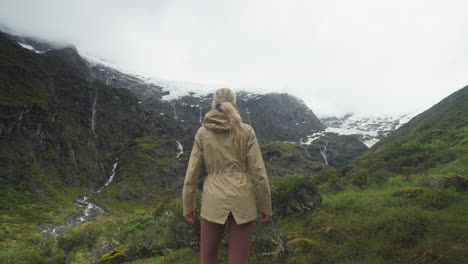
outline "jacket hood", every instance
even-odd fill
[[[229,131],[230,129],[230,123],[225,114],[217,110],[209,110],[211,111],[207,112],[204,118],[203,123],[204,127],[217,133],[224,133]]]

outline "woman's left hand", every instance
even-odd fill
[[[270,221],[270,216],[266,215],[262,213],[262,222],[261,220],[260,224],[264,224]]]

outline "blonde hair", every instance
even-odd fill
[[[230,124],[230,129],[234,135],[234,145],[242,162],[245,158],[246,150],[246,142],[244,133],[242,127],[242,120],[236,108],[236,97],[235,93],[231,90],[227,88],[220,88],[214,93],[213,98],[212,105],[212,109],[216,109],[225,114]]]

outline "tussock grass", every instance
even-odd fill
[[[417,192],[414,196],[402,195],[400,190],[420,187],[423,182],[420,175],[391,177],[383,184],[374,184],[362,189],[350,187],[340,192],[331,192],[323,195],[322,206],[316,210],[307,210],[289,215],[276,215],[270,224],[257,227],[253,237],[250,263],[256,264],[267,263],[461,263],[467,258],[468,210],[468,198],[466,189],[425,187],[423,191]],[[117,261],[132,263],[199,263],[199,222],[194,226],[185,223],[182,217],[181,199],[159,202],[157,209],[141,207],[122,217],[103,216],[72,228],[67,236],[60,237],[45,237],[38,234],[28,233],[16,242],[10,239],[2,241],[3,249],[0,254],[0,263],[13,260],[17,263],[43,263],[44,258],[50,263],[60,263],[66,260],[72,263],[96,263],[115,248],[126,248]],[[227,257],[227,242],[223,241],[219,258],[225,262]],[[100,263],[113,263],[110,259]],[[293,185],[298,182],[290,181]]]

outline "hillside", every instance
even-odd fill
[[[450,95],[426,111],[415,117],[407,123],[376,144],[347,167],[351,170],[347,173],[350,178],[355,176],[360,177],[361,184],[365,185],[369,182],[375,182],[384,181],[388,174],[401,174],[405,175],[416,174],[440,174],[451,172],[466,175],[468,168],[468,86]]]

